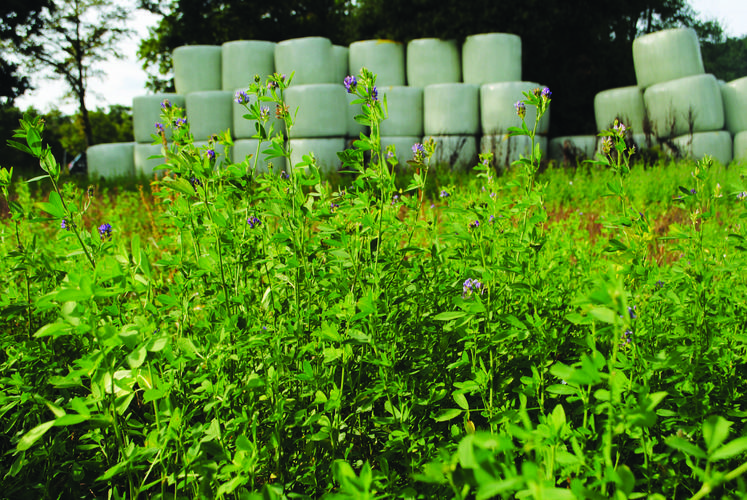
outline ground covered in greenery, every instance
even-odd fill
[[[0,227],[0,328],[0,474],[6,498],[487,498],[600,499],[744,498],[747,451],[746,342],[745,182],[740,168],[679,161],[632,167],[613,153],[608,164],[537,172],[533,159],[500,173],[486,156],[472,172],[458,174],[428,167],[429,144],[415,146],[415,159],[404,170],[386,168],[389,156],[373,148],[364,168],[364,139],[345,161],[358,166],[330,183],[312,164],[256,178],[249,163],[213,168],[220,158],[187,145],[168,156],[172,174],[139,190],[66,183],[48,162],[52,191],[36,183],[3,183],[10,207]],[[365,114],[376,123],[377,102],[364,87]],[[45,158],[34,140],[35,124],[26,124],[30,151]],[[528,103],[544,106],[539,93]]]

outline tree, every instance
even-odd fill
[[[148,86],[153,90],[173,90],[173,82],[163,79],[160,75],[166,75],[171,68],[171,53],[179,46],[193,44],[220,44],[228,41],[246,39],[276,41],[305,36],[323,36],[329,38],[335,43],[349,43],[349,34],[346,29],[351,0],[171,0],[167,3],[150,0],[141,0],[140,7],[163,17],[157,27],[150,29],[150,36],[141,42],[138,53],[139,58],[144,61],[144,69],[155,68],[159,75],[151,75]]]
[[[55,0],[51,7],[45,7],[39,14],[37,21],[40,25],[39,29],[22,39],[14,39],[12,47],[29,67],[39,71],[50,68],[57,77],[62,78],[70,89],[70,95],[76,99],[83,124],[85,138],[88,146],[95,144],[94,137],[86,104],[86,97],[89,79],[99,75],[100,71],[96,69],[96,63],[115,57],[121,57],[117,49],[117,43],[132,32],[124,26],[129,14],[128,9],[111,0]]]
[[[0,6],[0,47],[5,48],[13,42],[38,32],[41,26],[37,16],[44,7],[50,8],[50,0],[4,0]],[[30,86],[27,76],[20,74],[19,65],[6,59],[4,56],[0,56],[0,106],[12,105],[15,99],[23,94]]]

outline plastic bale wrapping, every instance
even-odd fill
[[[684,135],[673,138],[671,144],[665,148],[668,152],[674,156],[690,158],[698,160],[702,158],[706,155],[710,155],[715,160],[724,165],[728,165],[732,161],[733,155],[733,140],[731,134],[727,131],[711,131]]]
[[[275,50],[275,72],[289,76],[294,73],[292,86],[312,84],[337,83],[342,84],[342,79],[337,78],[339,69],[331,41],[323,37],[307,37],[287,40],[277,43]]]
[[[460,53],[455,40],[444,40],[433,38],[424,38],[410,41],[407,46],[406,61],[406,69],[407,83],[411,86],[424,88],[429,85],[441,83],[457,83],[461,81],[461,70]]]
[[[163,148],[162,144],[150,144],[136,143],[134,149],[134,172],[136,176],[142,176],[148,178],[155,176],[162,176],[165,171],[155,169],[164,165]],[[158,156],[157,159],[153,157]]]
[[[747,131],[737,133],[734,137],[733,144],[733,154],[734,160],[747,161]]]
[[[257,146],[259,142],[257,139],[239,139],[234,141],[234,146],[231,155],[233,163],[239,163],[247,161],[248,167],[252,168],[256,162],[254,157],[257,153]],[[271,170],[275,175],[287,169],[286,159],[282,157],[268,159],[266,154],[261,153],[265,150],[270,147],[269,142],[263,142],[260,151],[258,160],[256,164],[256,173],[265,173],[270,172],[270,166],[272,166]]]
[[[406,85],[405,74],[405,49],[402,43],[386,40],[366,40],[352,43],[349,48],[349,65],[351,74],[358,75],[361,69],[365,67],[377,76],[377,85],[380,89],[385,86],[402,86]]]
[[[462,64],[463,82],[480,85],[490,83],[509,81],[520,81],[522,77],[522,46],[521,39],[518,35],[499,33],[468,35],[462,47]]]
[[[431,164],[438,166],[446,166],[451,169],[457,171],[467,171],[476,165],[478,160],[477,139],[474,135],[450,135],[434,136],[426,135],[422,141],[423,143],[431,138],[435,140],[436,148],[431,159]]]
[[[334,78],[332,83],[341,83],[344,81],[345,77],[349,75],[349,51],[348,47],[337,45],[333,45],[332,48],[334,63]]]
[[[117,143],[99,144],[87,148],[87,154],[88,176],[94,179],[100,177],[107,179],[120,178],[126,177],[131,178],[135,174],[134,152],[136,142],[128,142],[126,143]]]
[[[687,77],[654,85],[644,91],[644,100],[653,132],[658,137],[674,137],[691,132],[703,132],[723,129],[724,123],[724,112],[720,86],[712,74]]]
[[[498,135],[483,135],[480,142],[480,152],[484,154],[489,153],[493,153],[494,162],[497,167],[506,168],[511,167],[512,163],[520,159],[520,156],[529,157],[531,153],[531,139],[527,136],[509,136],[506,134]],[[548,141],[546,137],[536,137],[535,142],[539,144],[544,157],[547,151]]]
[[[747,76],[721,85],[721,89],[724,107],[726,129],[734,135],[747,130]]]
[[[345,140],[342,136],[333,138],[295,138],[290,140],[291,154],[291,169],[296,167],[302,160],[303,155],[307,155],[312,152],[321,172],[326,173],[338,171],[342,164],[336,153],[343,151],[345,147]]]
[[[185,97],[181,95],[172,93],[158,93],[158,94],[138,96],[133,98],[133,129],[135,142],[142,143],[152,143],[153,139],[152,135],[156,133],[156,123],[161,122],[161,115],[162,111],[161,104],[167,99],[172,105],[185,108]],[[170,127],[166,129],[166,137],[170,140],[172,131]]]
[[[458,83],[443,83],[425,86],[423,100],[424,116],[423,123],[425,135],[441,136],[446,135],[478,135],[480,130],[479,107],[479,86],[470,84]]]
[[[498,135],[505,134],[509,127],[521,127],[521,120],[516,113],[515,102],[526,99],[522,92],[531,92],[543,86],[533,82],[501,82],[485,84],[480,87],[480,114],[482,133],[486,135]],[[550,107],[541,119],[536,134],[545,134],[549,131],[550,117]],[[536,118],[536,108],[532,106],[527,106],[525,121],[530,131],[534,125]]]
[[[177,94],[187,95],[193,92],[216,90],[222,90],[221,76],[222,72],[222,47],[213,45],[196,45],[192,46],[182,46],[175,49],[172,54],[175,88]]]
[[[347,99],[347,105],[346,110],[347,114],[346,119],[346,136],[349,138],[360,138],[360,134],[367,134],[369,127],[368,127],[354,120],[356,115],[362,115],[361,104],[351,104],[353,100],[359,99],[359,97],[351,93],[346,93]]]
[[[400,168],[404,168],[407,166],[407,162],[413,159],[414,155],[412,151],[413,145],[422,141],[422,136],[381,136],[381,145],[382,151],[385,151],[388,146],[393,145],[398,162],[397,167]]]
[[[591,135],[584,135],[580,136],[565,136],[553,138],[549,142],[549,158],[563,164],[576,165],[576,161],[582,161],[588,159],[593,159],[596,151],[598,137]]]
[[[418,87],[398,86],[392,86],[380,89],[380,93],[386,96],[388,111],[388,118],[381,123],[381,134],[388,136],[423,136],[423,89]]]
[[[219,90],[211,91],[194,92],[186,96],[186,112],[187,120],[190,126],[190,130],[195,140],[199,141],[206,140],[212,136],[230,129],[233,124],[233,92]]]
[[[285,101],[289,108],[291,114],[296,116],[295,121],[290,133],[292,138],[342,137],[347,135],[348,102],[344,85],[340,84],[308,84],[306,85],[293,85],[285,91]],[[298,115],[294,114],[298,108]]]
[[[257,121],[243,117],[249,113],[245,106],[236,102],[236,95],[234,92],[232,106],[232,136],[237,139],[246,139],[251,138],[257,133],[256,122]],[[269,120],[265,125],[268,129],[271,124],[273,127],[273,134],[282,131],[285,135],[285,126],[284,121],[276,116],[274,104],[267,102],[266,105],[268,109],[269,116]],[[245,89],[236,89],[240,91]]]
[[[274,55],[276,43],[267,41],[251,40],[240,40],[223,43],[222,48],[222,90],[232,91],[236,89],[247,89],[250,84],[254,82],[255,76],[259,76],[262,82],[275,71],[274,60]]]
[[[617,118],[628,127],[637,133],[643,133],[645,112],[643,94],[640,88],[636,86],[610,89],[597,93],[594,100],[594,107],[597,131],[609,130]]]
[[[665,30],[641,36],[633,40],[633,58],[636,77],[638,86],[644,88],[657,84],[690,76],[703,74],[704,70],[699,43],[696,32],[691,27]]]

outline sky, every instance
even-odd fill
[[[114,103],[132,107],[133,97],[148,94],[145,86],[147,75],[141,63],[137,61],[136,53],[139,40],[147,36],[148,28],[156,25],[160,17],[141,10],[136,10],[129,27],[136,32],[131,38],[123,41],[120,47],[125,59],[104,62],[100,68],[105,76],[89,82],[90,93],[87,102],[89,110],[99,107],[106,108]],[[690,0],[690,4],[702,20],[718,20],[727,35],[733,37],[741,37],[747,34],[747,0]],[[16,100],[16,104],[21,110],[33,106],[41,111],[46,112],[55,107],[68,114],[77,112],[77,106],[72,99],[64,99],[65,87],[60,82],[42,77],[31,80],[36,89]]]

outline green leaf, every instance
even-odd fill
[[[734,457],[747,451],[747,437],[741,437],[731,441],[715,451],[710,456],[710,461],[718,461]]]
[[[441,422],[451,420],[455,418],[461,414],[463,410],[459,409],[445,409],[440,412],[434,418],[437,422]]]
[[[594,317],[599,321],[604,323],[613,324],[617,322],[617,316],[615,312],[609,308],[599,306],[601,307],[595,307],[590,310],[589,314]]]
[[[51,427],[55,425],[55,421],[49,421],[35,427],[21,438],[17,446],[17,451],[23,451],[28,449],[46,433]]]
[[[465,410],[469,410],[469,406],[467,401],[466,398],[463,393],[459,392],[455,392],[451,395],[459,407]]]
[[[461,311],[449,311],[451,312],[446,312],[436,315],[433,319],[437,321],[448,321],[460,318],[465,316],[467,312]]]
[[[667,445],[689,455],[693,456],[697,458],[706,458],[707,456],[705,452],[695,445],[684,439],[676,436],[672,436],[665,441]]]
[[[707,447],[707,451],[709,455],[725,441],[729,433],[731,423],[722,417],[720,416],[710,416],[703,425],[703,437]]]

